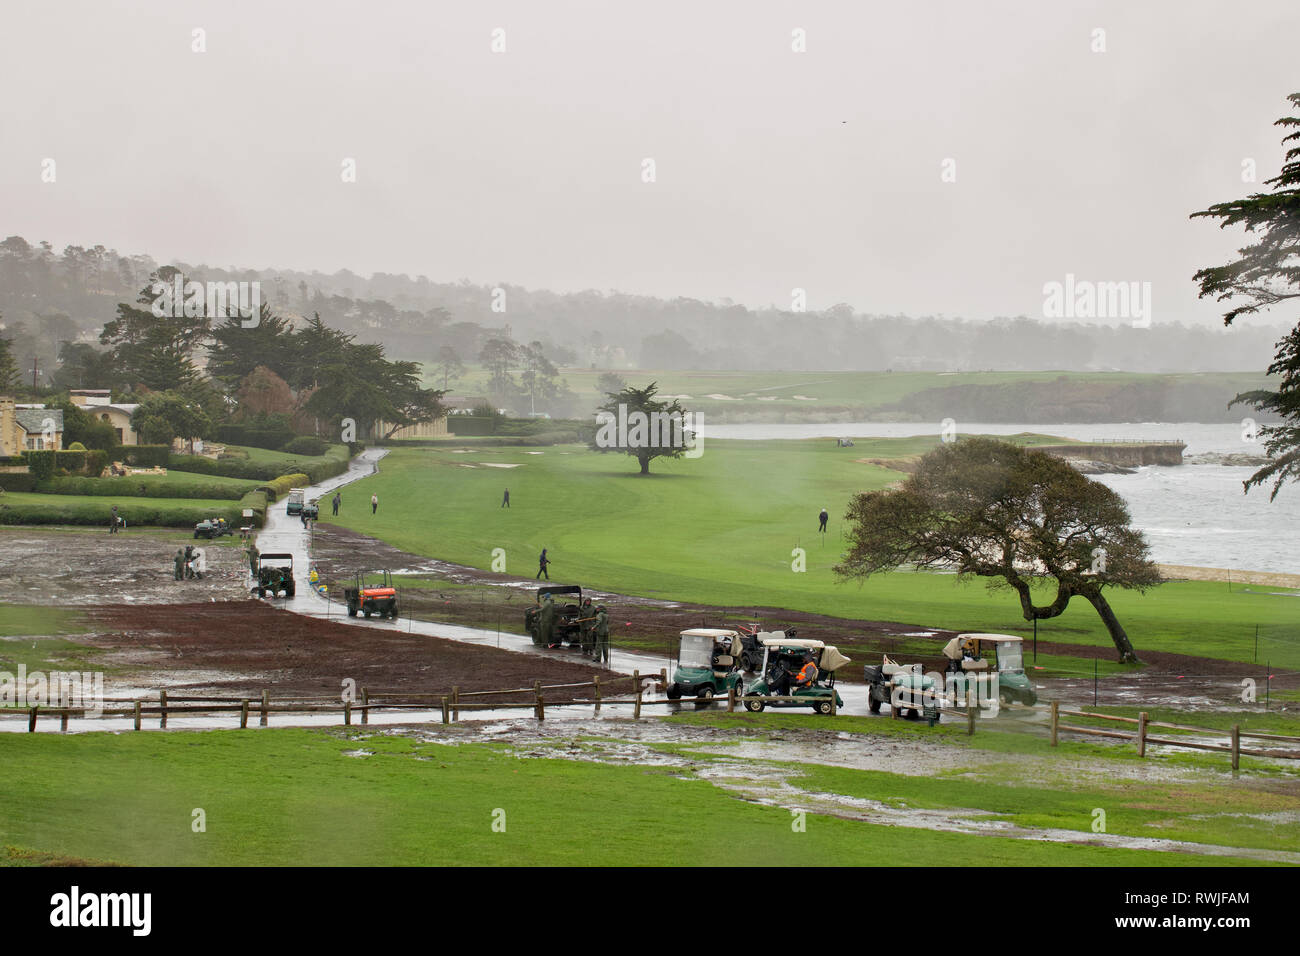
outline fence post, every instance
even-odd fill
[[[361,724],[368,724],[368,689],[363,688],[361,694],[363,707],[361,717]]]
[[[1239,724],[1232,725],[1231,742],[1231,749],[1232,767],[1233,771],[1238,771],[1239,767],[1240,745],[1240,729]]]
[[[39,705],[34,705],[29,710],[29,719],[28,732],[31,733],[35,732]]]
[[[837,716],[838,710],[837,693],[832,685],[831,690],[831,716]]]
[[[445,725],[450,723],[450,717],[449,702],[447,696],[441,696],[442,722]]]
[[[459,691],[458,684],[453,687],[451,698],[453,714],[452,715],[454,721],[459,722],[459,711],[458,707]]]
[[[599,715],[601,708],[601,695],[599,674],[594,677],[595,706],[594,713]]]
[[[139,731],[141,728],[141,702],[138,698],[134,703],[134,730]]]
[[[535,717],[540,722],[544,721],[544,699],[539,692],[536,699],[535,708]]]
[[[268,725],[269,713],[269,690],[263,689],[262,694],[260,719],[259,724],[264,727]]]
[[[61,712],[60,731],[65,733],[68,729],[70,708],[64,708]]]
[[[659,673],[660,677],[660,691],[666,691],[668,682],[667,668],[661,668]]]
[[[977,707],[968,701],[967,704],[967,732],[968,736],[973,736],[975,732]]]
[[[1139,712],[1139,718],[1137,736],[1137,740],[1138,756],[1141,758],[1145,757],[1148,712]]]
[[[344,719],[345,725],[351,725],[351,700],[344,700]]]
[[[1059,701],[1052,701],[1051,706],[1051,717],[1050,746],[1056,747],[1058,742],[1059,705]]]
[[[160,729],[166,729],[167,725],[167,691],[164,689],[160,691]]]
[[[736,696],[735,693],[735,685],[728,686],[727,707],[727,712],[730,713],[734,712]]]
[[[246,729],[247,725],[249,705],[248,699],[241,699],[240,716],[240,729]]]

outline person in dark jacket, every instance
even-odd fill
[[[547,555],[547,549],[544,547],[539,557],[539,570],[536,579],[540,579],[544,575],[549,582],[549,578],[548,567],[551,562]]]
[[[332,503],[333,515],[337,517],[341,503],[341,494],[337,493],[333,496]]]
[[[501,507],[506,508],[510,508],[510,494],[508,488],[504,490],[504,493]]]
[[[827,510],[824,507],[819,514],[819,532],[824,532],[827,530],[828,514]]]

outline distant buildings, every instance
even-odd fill
[[[17,456],[27,450],[58,450],[62,448],[63,426],[63,412],[59,409],[48,409],[41,405],[17,405],[12,398],[0,397],[0,456]]]
[[[88,413],[101,420],[109,423],[115,430],[119,444],[124,445],[139,445],[138,437],[130,424],[132,415],[139,403],[115,404],[111,403],[111,392],[107,389],[75,389],[70,391],[71,401]]]

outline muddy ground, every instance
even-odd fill
[[[207,545],[209,572],[202,581],[175,582],[170,557],[190,540],[184,534],[153,529],[110,535],[105,531],[0,528],[0,581],[6,582],[6,601],[89,607],[96,632],[83,641],[106,651],[105,662],[124,670],[143,686],[258,691],[268,683],[281,694],[337,694],[343,677],[354,677],[360,686],[440,693],[456,684],[466,690],[590,680],[591,669],[564,657],[536,657],[372,628],[356,628],[308,619],[247,599],[245,553],[235,544]],[[613,643],[671,657],[681,628],[753,621],[772,629],[795,627],[803,637],[821,639],[846,649],[855,662],[840,677],[848,682],[862,679],[858,663],[888,652],[915,662],[918,647],[934,649],[918,658],[929,670],[942,668],[940,649],[954,632],[883,621],[851,621],[771,608],[689,605],[591,591],[612,609]],[[374,539],[334,527],[318,526],[315,536],[315,564],[332,589],[357,571],[385,567],[456,585],[480,585],[472,589],[403,589],[404,611],[422,619],[522,634],[523,609],[532,602],[536,581],[472,569],[405,553]],[[1102,682],[1109,702],[1143,699],[1197,707],[1230,703],[1234,680],[1261,676],[1259,666],[1144,650],[1144,671]],[[1091,680],[1037,680],[1054,695],[1091,702]],[[1111,660],[1109,648],[1040,641],[1043,653]],[[1297,675],[1278,675],[1271,684],[1275,692],[1300,686]]]
[[[363,628],[312,618],[271,607],[260,600],[243,600],[149,607],[100,606],[87,609],[95,634],[81,641],[104,651],[103,661],[114,668],[143,669],[173,694],[181,689],[248,692],[249,686],[270,690],[274,696],[338,696],[345,678],[355,680],[356,687],[393,692],[449,694],[454,686],[464,691],[529,687],[536,679],[545,684],[590,682],[597,673],[608,681],[610,673],[560,659],[501,650],[391,629]],[[557,704],[572,696],[553,690],[546,697]],[[515,697],[492,698],[507,702]]]
[[[138,604],[165,604],[247,597],[245,552],[226,538],[219,544],[193,539],[190,534],[153,529],[110,534],[106,531],[61,531],[31,528],[0,528],[0,580],[6,583],[0,599],[17,603],[69,606],[115,603]],[[202,580],[175,581],[173,555],[188,544],[204,549],[208,571]]]

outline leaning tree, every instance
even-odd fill
[[[1193,277],[1200,285],[1199,297],[1213,296],[1219,301],[1238,301],[1224,315],[1225,326],[1241,315],[1249,315],[1300,298],[1300,116],[1278,118],[1274,125],[1290,130],[1281,142],[1295,144],[1286,150],[1280,175],[1264,182],[1273,190],[1210,206],[1190,217],[1219,219],[1221,228],[1240,226],[1258,239],[1238,250],[1237,258],[1226,264],[1199,270]],[[1287,481],[1300,480],[1300,322],[1280,341],[1268,374],[1280,377],[1277,391],[1257,390],[1237,395],[1231,404],[1243,404],[1280,417],[1280,423],[1261,426],[1259,435],[1271,460],[1244,483],[1246,492],[1272,479],[1271,501]],[[1300,92],[1286,97],[1294,108],[1300,109]]]
[[[1079,473],[1064,460],[1041,452],[986,438],[969,438],[943,445],[921,458],[915,471],[898,488],[856,495],[849,506],[850,547],[834,570],[843,579],[862,579],[903,566],[955,570],[958,575],[990,578],[990,587],[1012,589],[1018,594],[1025,620],[1052,618],[1063,613],[1074,595],[1089,601],[1098,612],[1118,650],[1120,662],[1137,663],[1135,650],[1103,593],[1110,586],[1144,591],[1162,581],[1141,533],[1131,527],[1129,511],[1119,494]],[[1045,606],[1033,603],[1033,584],[1055,581],[1055,598]]]

